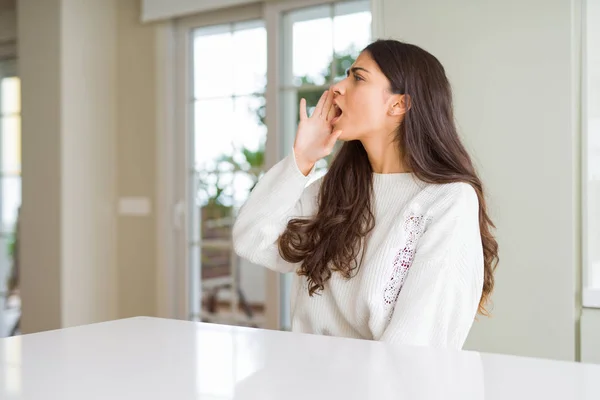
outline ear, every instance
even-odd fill
[[[399,95],[395,96],[393,100],[389,110],[389,114],[393,116],[399,116],[405,114],[411,107],[411,99],[409,95],[405,94],[403,95]]]

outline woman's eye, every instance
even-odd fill
[[[349,77],[352,75],[354,80],[357,81],[363,81],[364,79],[360,76],[358,75],[354,72],[349,69],[347,69],[346,72],[346,76]]]

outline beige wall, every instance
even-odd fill
[[[212,10],[259,2],[261,0],[171,0],[167,1],[161,0],[140,0],[142,9],[141,17],[144,22],[153,21],[179,17],[187,15],[210,11]]]
[[[15,40],[17,33],[16,14],[16,10],[12,9],[4,9],[0,8],[0,42],[9,41]]]
[[[16,10],[12,9],[4,9],[0,7],[0,61],[13,58],[16,56],[16,36],[17,38]]]
[[[116,114],[114,105],[116,96],[115,64],[116,44],[115,36],[116,12],[114,1],[40,0],[23,0],[18,3],[19,73],[22,79],[23,153],[23,195],[21,256],[23,315],[22,328],[25,333],[113,319],[117,314],[115,246],[115,221],[113,209],[115,196],[115,158]]]
[[[581,361],[583,362],[600,364],[600,309],[584,309],[581,318]]]
[[[61,34],[61,68],[60,72],[61,92],[61,152],[62,172],[61,179],[62,291],[63,327],[113,319],[117,314],[117,282],[115,258],[116,234],[116,221],[114,213],[116,173],[115,140],[117,136],[117,117],[115,100],[117,96],[116,38],[116,0],[96,0],[92,1],[62,0],[60,20]]]
[[[384,34],[420,45],[437,56],[446,67],[454,90],[459,128],[476,160],[488,190],[493,218],[497,225],[501,261],[498,271],[492,318],[483,318],[474,325],[467,347],[479,350],[571,360],[576,358],[576,328],[578,317],[579,236],[578,141],[578,122],[574,114],[578,96],[578,65],[573,61],[575,52],[573,33],[578,27],[574,20],[574,1],[566,0],[497,1],[383,0]]]
[[[120,216],[117,212],[118,197],[127,196],[148,197],[154,204],[155,182],[155,126],[154,29],[139,23],[139,0],[23,0],[18,3],[19,71],[22,79],[23,135],[23,202],[21,254],[22,264],[23,331],[32,332],[137,315],[154,315],[156,311],[156,229],[153,215],[138,217]]]
[[[586,8],[586,22],[587,44],[586,48],[587,66],[587,73],[588,101],[588,116],[593,118],[600,119],[600,67],[600,46],[597,45],[600,40],[600,24],[597,23],[600,21],[600,2],[596,0],[588,0]]]
[[[155,32],[153,25],[141,25],[140,20],[140,0],[118,0],[118,7],[118,131],[117,146],[118,168],[118,197],[145,197],[151,199],[151,204],[155,206],[156,176],[156,84]],[[119,317],[125,317],[143,315],[155,315],[157,311],[156,278],[156,214],[153,206],[152,213],[148,216],[136,217],[120,216],[118,224],[118,245]]]
[[[61,217],[63,210],[61,194],[61,153],[62,139],[61,108],[63,104],[61,97],[61,55],[60,0],[19,0],[18,5],[18,32],[19,72],[22,83],[22,175],[23,179],[22,196],[20,259],[22,307],[22,331],[29,332],[60,328],[62,324],[62,302],[61,293],[62,257],[61,252],[62,242]]]

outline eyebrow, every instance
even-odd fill
[[[364,68],[360,67],[352,67],[347,70],[346,75],[348,76],[350,72],[355,73],[358,71],[363,71],[367,73],[368,75],[369,71]]]

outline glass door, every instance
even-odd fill
[[[189,319],[193,320],[260,327],[264,326],[265,290],[265,268],[252,265],[238,257],[233,250],[231,233],[236,214],[262,173],[266,142],[265,101],[267,50],[266,31],[263,20],[254,19],[191,27],[188,31],[188,91],[186,143],[187,174],[186,183],[187,202],[186,222],[187,228],[186,253]]]

